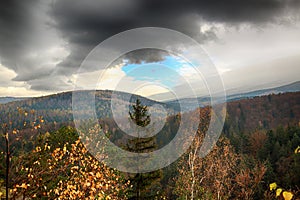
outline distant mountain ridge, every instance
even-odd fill
[[[225,91],[227,95],[227,101],[229,101],[241,99],[250,97],[266,95],[274,93],[275,94],[287,92],[295,92],[300,91],[300,81],[296,81],[298,82],[295,82],[283,85],[272,87],[268,87],[261,85],[262,89],[246,90],[246,92],[242,92],[237,90],[237,88],[228,89]],[[162,93],[160,94],[155,94],[148,97],[148,98],[153,99],[164,99],[161,101],[166,102],[171,102],[175,100],[176,99],[170,99],[168,93]],[[203,98],[211,98],[206,94],[204,95],[198,95],[200,101],[200,103]],[[180,99],[192,99],[189,97],[184,97]]]
[[[300,91],[300,81],[289,84],[277,87],[259,90],[252,91],[244,93],[229,95],[226,97],[226,101],[229,102],[236,101],[249,98],[258,97],[273,94],[285,93],[292,92],[296,92]],[[196,102],[196,100],[192,98],[186,98],[180,99],[185,110],[193,110],[200,106],[210,105],[210,97],[198,97]],[[179,100],[168,100],[170,101],[165,101],[163,102],[169,105],[169,106],[174,107],[175,110],[180,110],[179,104]]]
[[[244,93],[238,94],[234,94],[227,96],[227,100],[229,101],[242,99],[247,98],[251,98],[251,97],[267,95],[272,94],[276,94],[288,92],[296,92],[300,91],[300,81],[298,81],[289,84],[277,87],[267,88],[269,89],[256,90]]]
[[[0,104],[4,104],[15,101],[21,101],[29,98],[31,97],[0,97]]]
[[[240,99],[249,98],[257,96],[261,96],[271,94],[275,94],[289,92],[295,92],[300,91],[300,81],[298,81],[289,84],[277,87],[267,88],[269,89],[256,90],[248,92],[233,94],[227,96],[227,101],[239,100]],[[64,93],[60,93],[46,96],[36,97],[0,97],[0,104],[5,104],[10,102],[28,100],[26,99],[41,98],[46,98],[55,95],[65,94],[68,93],[73,93],[71,92],[62,92]],[[198,101],[201,102],[205,104],[208,102],[210,97],[199,97]],[[162,101],[165,103],[173,103],[177,100],[165,100],[167,101]],[[183,98],[183,102],[187,102],[192,100],[189,98]],[[112,93],[111,92],[113,91],[107,90],[101,90],[104,91]],[[152,101],[156,101],[152,100],[151,96],[147,98]],[[126,92],[118,92],[121,93],[126,94]],[[99,89],[98,92],[100,91]]]

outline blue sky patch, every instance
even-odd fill
[[[157,82],[164,85],[169,87],[173,87],[178,84],[179,80],[183,77],[179,74],[180,70],[183,66],[182,59],[179,60],[178,57],[167,56],[166,55],[165,60],[159,62],[135,64],[128,64],[122,67],[122,72],[123,70],[126,74],[126,75],[134,78],[134,80],[146,81],[153,82]],[[185,66],[187,65],[186,61],[185,63],[184,62]]]

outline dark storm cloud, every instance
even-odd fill
[[[57,22],[57,27],[61,30],[63,35],[69,42],[69,46],[71,53],[68,58],[59,65],[61,69],[65,68],[75,70],[80,64],[91,49],[104,40],[117,33],[133,28],[149,26],[155,26],[169,28],[182,32],[192,37],[202,43],[209,40],[213,40],[217,39],[213,29],[203,33],[200,32],[201,21],[218,22],[223,22],[233,26],[243,22],[255,24],[262,24],[266,22],[275,22],[280,19],[283,13],[295,9],[299,8],[299,1],[295,0],[196,0],[129,0],[89,0],[85,1],[75,0],[59,0],[54,4],[52,14]],[[163,58],[160,52],[152,52],[148,54],[143,53],[143,60],[159,60]],[[128,59],[133,62],[141,63],[141,55],[137,53],[135,57],[132,53]],[[156,43],[162,41],[152,41]]]
[[[44,17],[43,10],[40,9],[41,5],[39,0],[28,0],[24,1],[12,0],[3,0],[0,5],[0,63],[6,67],[15,71],[17,75],[13,80],[16,81],[27,81],[43,77],[48,75],[52,72],[49,67],[49,63],[45,62],[48,58],[41,54],[40,49],[45,48],[45,44],[40,40],[42,36],[37,35],[36,31],[40,29],[36,23],[37,21],[37,16]],[[52,40],[48,38],[44,40]]]
[[[37,79],[28,81],[29,86],[30,84],[30,89],[38,91],[63,91],[70,90],[70,88],[69,86],[64,79],[64,77],[58,76],[55,77],[55,81],[53,81],[53,79],[54,77],[49,76],[51,77],[45,77],[41,79]]]
[[[241,23],[249,23],[255,25],[263,25],[269,22],[273,23],[282,22],[283,15],[292,15],[286,20],[294,20],[293,17],[297,17],[300,6],[300,0],[174,0],[56,0],[51,1],[29,0],[2,0],[0,6],[0,61],[2,65],[16,72],[15,81],[26,81],[32,89],[41,90],[54,90],[59,87],[64,87],[65,80],[60,81],[59,84],[53,85],[53,79],[59,75],[64,75],[68,76],[76,72],[82,61],[91,50],[102,41],[117,33],[134,28],[150,26],[170,28],[185,33],[202,43],[208,41],[217,39],[216,33],[217,29],[212,29],[200,32],[201,23],[210,22],[223,22],[229,25],[237,26]],[[51,24],[68,44],[69,56],[59,63],[55,72],[51,62],[49,56],[45,51],[54,41],[48,33],[42,32],[38,33],[37,28],[46,21],[47,14],[54,20]],[[157,51],[141,51],[129,54],[125,58],[134,63],[160,61],[165,54]],[[41,1],[49,6],[50,12],[40,8]],[[32,57],[31,52],[36,53],[39,57]],[[162,41],[152,41],[161,43]]]
[[[16,71],[17,71],[22,67],[20,63],[18,63],[18,58],[22,55],[26,48],[25,42],[28,37],[32,28],[32,16],[30,13],[30,6],[37,1],[31,0],[27,1],[9,0],[1,1],[0,8],[0,47],[0,61],[6,66]]]
[[[142,12],[146,14],[154,14],[169,13],[169,16],[175,17],[192,13],[195,13],[201,16],[205,19],[211,21],[225,22],[229,23],[250,22],[258,23],[273,20],[275,16],[280,16],[287,7],[299,6],[298,0],[208,0],[184,0],[186,1],[178,0],[173,1],[163,0],[154,0],[152,1],[145,1]],[[165,21],[172,21],[175,19],[169,18]]]

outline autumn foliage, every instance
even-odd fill
[[[211,138],[207,131],[211,116],[211,109],[207,107],[181,114],[176,113],[166,119],[166,124],[158,136],[151,138],[152,142],[157,144],[157,149],[161,148],[174,138],[181,123],[185,125],[185,132],[180,138],[188,150],[174,163],[160,171],[160,176],[153,181],[146,173],[140,181],[134,182],[133,176],[120,172],[107,166],[101,159],[107,156],[101,149],[103,145],[100,138],[94,139],[95,135],[104,128],[105,135],[112,141],[116,140],[123,144],[126,140],[119,135],[114,136],[114,131],[118,128],[112,123],[113,128],[103,120],[103,124],[93,127],[84,128],[84,138],[79,139],[77,131],[72,127],[72,123],[67,123],[70,110],[59,109],[58,100],[48,116],[40,116],[48,113],[44,110],[24,110],[19,108],[15,111],[11,111],[19,103],[14,103],[7,106],[0,106],[2,110],[8,109],[0,115],[2,125],[0,131],[3,136],[0,140],[0,197],[5,196],[5,187],[9,187],[9,198],[15,199],[134,199],[138,183],[142,182],[151,186],[144,189],[140,187],[141,192],[157,199],[238,199],[295,200],[300,198],[300,137],[299,110],[299,93],[293,94],[289,93],[282,95],[272,95],[237,101],[229,104],[223,133],[207,156],[203,157],[198,156],[205,136]],[[88,150],[93,147],[99,148],[97,159],[90,154]],[[37,108],[42,108],[43,101],[35,100],[38,104],[22,103]],[[5,141],[8,137],[9,151],[9,165],[6,164],[7,158]],[[69,102],[68,94],[62,94],[64,100],[60,105],[67,106]],[[5,173],[8,166],[10,178],[6,179]],[[51,98],[42,98],[51,104]],[[136,141],[132,140],[132,146],[137,145]],[[198,131],[194,134],[195,126]],[[114,120],[107,117],[107,121]],[[190,144],[187,139],[194,142]],[[103,104],[101,109],[107,106]],[[59,121],[54,125],[55,120]]]
[[[11,191],[13,197],[17,197],[21,196],[39,199],[43,198],[60,199],[126,199],[126,188],[129,187],[129,183],[125,182],[117,171],[108,167],[103,163],[99,161],[89,154],[87,150],[79,140],[76,140],[72,143],[66,143],[59,147],[51,146],[50,142],[45,142],[42,146],[37,146],[32,152],[24,156],[20,161],[20,165],[14,180],[15,183]],[[68,132],[74,132],[72,128],[68,128],[60,134],[68,134]],[[47,141],[47,137],[43,139]]]

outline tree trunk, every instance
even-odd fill
[[[8,200],[9,192],[9,185],[8,187],[9,179],[9,161],[10,157],[9,146],[9,141],[8,132],[5,133],[6,147],[6,199]]]
[[[138,173],[138,177],[137,188],[137,200],[141,199],[140,198],[140,173]]]

